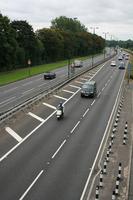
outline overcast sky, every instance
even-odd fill
[[[0,0],[0,12],[4,15],[8,16],[12,20],[25,20],[33,26],[34,30],[45,27],[49,27],[51,24],[51,20],[63,15],[64,16],[73,18],[77,17],[76,18],[89,29],[87,30],[91,32],[94,30],[89,27],[100,27],[96,30],[96,34],[100,35],[105,38],[105,33],[110,32],[106,36],[107,39],[111,39],[111,37],[116,40],[124,40],[133,39],[133,0],[110,0],[112,1],[106,0],[12,0]]]

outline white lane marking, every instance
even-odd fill
[[[104,86],[102,89],[102,92],[105,88]]]
[[[33,90],[35,89],[33,88],[31,89],[26,91],[21,94],[24,94],[29,93]]]
[[[19,142],[22,141],[22,138],[14,131],[9,127],[6,127],[5,130],[14,138]]]
[[[69,93],[74,94],[74,92],[67,90],[63,89],[63,91]]]
[[[68,99],[57,95],[52,95],[55,97],[61,99],[66,100]]]
[[[88,81],[88,79],[84,78],[79,78],[82,80]]]
[[[97,96],[98,98],[101,94],[101,93],[100,91]]]
[[[71,131],[72,134],[73,132],[79,124],[80,122],[79,120],[77,123]]]
[[[84,118],[85,116],[90,109],[88,108],[83,115]]]
[[[9,104],[9,101],[17,97],[15,96],[10,98],[6,100],[5,100],[2,102],[0,104],[5,104],[7,101]]]
[[[84,82],[76,81],[75,82],[77,83],[84,84]]]
[[[52,159],[53,159],[63,146],[66,142],[66,138],[61,144],[55,153],[53,154]]]
[[[91,103],[91,107],[95,102],[97,100],[92,100],[94,101]]]
[[[105,85],[106,88],[107,84],[107,82]]]
[[[37,176],[35,179],[24,193],[19,199],[19,200],[23,200],[24,198],[27,194],[37,181],[44,171],[45,170],[41,170],[41,171]]]
[[[22,86],[25,86],[30,84],[34,82],[33,81],[29,81],[29,82],[22,84]]]
[[[47,103],[43,102],[43,106],[44,105],[53,109],[56,110],[56,107]]]
[[[28,115],[29,115],[38,120],[42,122],[46,121],[45,120],[38,116],[33,113],[29,112],[28,111]]]
[[[82,75],[85,77],[90,78],[92,76],[88,75]]]
[[[36,87],[40,87],[46,84],[47,83],[44,83],[39,85]]]
[[[75,88],[80,89],[80,87],[73,85],[68,85],[71,87]]]
[[[15,87],[4,91],[4,93],[7,93],[12,91],[18,88],[19,87]]]
[[[103,143],[105,143],[105,140],[104,142],[107,133],[108,133],[109,136],[110,131],[108,131],[109,126],[111,122],[111,120],[113,121],[112,117],[117,105],[118,100],[122,86],[124,79],[125,74],[124,74],[120,87],[118,92],[114,106],[107,124],[103,137],[101,142],[97,153],[94,161],[90,172],[87,179],[84,189],[80,198],[80,200],[83,200],[84,198],[85,192],[86,194],[87,187],[89,183],[91,177],[95,166],[99,155],[101,155],[102,158],[103,154],[105,148],[104,147],[101,154],[101,148],[102,150]],[[91,192],[94,185],[95,178],[94,177],[93,182],[91,185],[91,189],[90,187],[89,193],[87,197],[88,200],[90,197]],[[98,167],[100,162],[101,162],[101,157],[99,160]],[[108,137],[107,137],[106,142],[107,144],[107,141]],[[101,168],[100,169],[101,171]]]

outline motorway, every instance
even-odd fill
[[[79,200],[83,191],[88,176],[96,156],[109,119],[119,90],[119,88],[125,74],[125,70],[119,70],[118,67],[110,67],[110,61],[109,61],[101,65],[70,82],[66,85],[56,94],[52,94],[50,99],[44,99],[39,105],[24,113],[22,113],[15,119],[11,123],[10,121],[5,124],[5,127],[1,128],[0,141],[0,199],[5,200],[20,200],[24,199],[29,200]],[[95,99],[81,98],[80,95],[80,90],[83,83],[91,78],[97,82],[98,94]],[[65,107],[65,114],[64,119],[57,121],[55,114],[55,109],[61,99],[64,103]],[[117,56],[115,58],[118,64]]]
[[[44,80],[43,75],[44,74],[40,74],[23,80],[19,81],[0,87],[0,113],[4,112],[15,106],[20,104],[24,102],[28,99],[42,92],[42,91],[46,91],[58,81],[59,82],[64,80],[67,79],[68,75],[68,68],[67,66],[63,66],[65,67],[54,70],[56,72],[57,76],[57,78],[49,81],[50,80]],[[82,69],[76,69],[75,73],[86,68],[90,68],[92,65],[92,60],[90,59],[83,61],[83,65]],[[99,61],[103,60],[103,55],[100,55],[95,57],[93,62],[94,64],[99,62]],[[113,53],[112,51],[111,54]]]

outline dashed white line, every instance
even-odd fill
[[[79,124],[80,122],[79,120],[77,123],[71,131],[72,134],[73,132]]]
[[[105,88],[104,86],[102,89],[102,92]]]
[[[30,84],[34,82],[33,81],[29,81],[29,82],[22,84],[22,86],[25,86]]]
[[[29,115],[38,120],[42,122],[46,121],[45,120],[38,116],[33,113],[29,112],[28,111],[28,115]]]
[[[101,94],[101,93],[100,91],[97,96],[98,98]]]
[[[66,100],[68,99],[57,95],[52,95],[55,97],[61,99]]]
[[[19,87],[15,87],[4,91],[4,93],[7,93],[12,91],[18,88]]]
[[[74,92],[72,91],[67,90],[63,89],[63,91],[69,93],[74,94]]]
[[[19,142],[22,141],[22,138],[14,131],[9,127],[6,127],[5,130],[14,138]]]
[[[36,87],[40,87],[45,85],[47,83],[44,83],[39,85]]]
[[[53,154],[52,159],[54,158],[63,146],[66,142],[66,138],[61,144],[55,153]]]
[[[32,183],[24,193],[19,199],[19,200],[23,200],[24,198],[33,186],[39,178],[44,171],[45,170],[41,170],[41,172],[40,172]]]
[[[43,105],[47,106],[55,110],[56,110],[56,107],[47,103],[44,103],[43,101]]]
[[[107,82],[105,85],[106,88],[107,84]]]
[[[91,107],[95,102],[97,100],[92,100],[94,101],[91,103]]]
[[[85,116],[90,109],[88,108],[83,115],[84,118]]]

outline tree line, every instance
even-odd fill
[[[32,66],[47,63],[53,62],[61,60],[68,59],[80,56],[86,56],[90,54],[93,54],[101,52],[105,46],[105,41],[102,37],[95,35],[97,34],[92,34],[87,31],[87,28],[76,19],[68,18],[64,16],[58,17],[51,21],[51,28],[43,28],[38,30],[34,32],[33,28],[27,21],[23,20],[11,21],[7,16],[3,16],[0,12],[0,71],[7,71],[24,67],[28,67],[28,60],[30,59]]]
[[[126,41],[118,40],[120,41],[116,40],[118,41],[115,40],[107,41],[107,45],[110,47],[114,47],[118,46],[122,48],[129,49],[133,51],[133,40],[130,40],[130,39]]]

